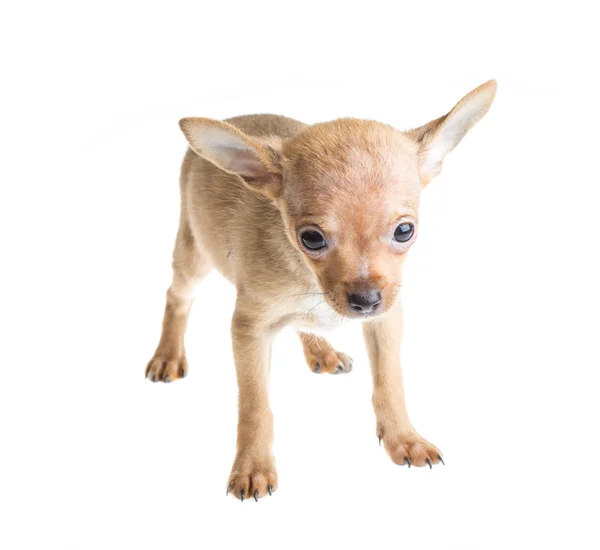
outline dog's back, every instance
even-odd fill
[[[226,121],[249,135],[257,137],[274,136],[284,139],[291,138],[305,128],[305,124],[293,119],[278,115],[264,114],[258,114],[254,115],[245,115],[226,119]]]
[[[297,272],[301,266],[298,261],[298,255],[285,239],[280,213],[272,202],[262,195],[251,190],[236,176],[221,169],[189,149],[183,162],[181,174],[181,199],[182,214],[180,230],[188,233],[196,246],[209,256],[213,264],[227,279],[236,284],[241,278],[259,280],[266,284],[276,282],[278,287],[290,278],[290,271]],[[283,116],[266,114],[233,117],[225,121],[249,135],[267,140],[283,140],[291,138],[307,126],[303,123]],[[263,261],[255,261],[260,256]]]

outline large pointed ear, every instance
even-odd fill
[[[193,150],[199,155],[213,163],[221,169],[239,176],[252,188],[272,198],[279,197],[282,179],[282,173],[280,149],[273,143],[268,144],[256,138],[247,135],[229,123],[205,118],[182,118],[179,123],[180,127]]]
[[[417,143],[419,147],[420,174],[423,185],[427,184],[430,180],[441,172],[442,164],[446,154],[453,150],[470,129],[484,116],[492,104],[497,88],[496,80],[490,80],[472,91],[457,103],[455,107],[446,115],[430,122],[425,125],[407,132]]]

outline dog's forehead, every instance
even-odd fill
[[[332,122],[318,124],[308,128],[287,144],[284,151],[287,186],[285,193],[289,205],[297,214],[329,204],[337,208],[354,208],[358,205],[379,210],[401,208],[403,202],[413,204],[418,203],[420,184],[418,172],[416,146],[408,137],[389,126],[377,122],[353,119],[342,119]]]

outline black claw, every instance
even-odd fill
[[[337,367],[337,371],[341,373],[341,371],[342,373],[344,368],[342,364],[339,364]]]
[[[381,446],[382,437],[383,436],[379,435],[378,436],[379,445]]]
[[[441,463],[445,466],[445,462],[443,461],[442,456],[438,454],[438,458]]]
[[[153,372],[151,379],[152,382],[155,382],[156,380],[156,376]]]
[[[233,482],[232,484],[231,482],[227,488],[226,492],[226,496],[228,495],[230,490],[231,490],[233,486]]]
[[[431,470],[432,468],[432,464],[429,458],[427,458],[426,461],[428,464],[430,468]]]
[[[254,498],[257,503],[258,501],[258,490],[255,490],[254,494]]]
[[[272,496],[272,492],[273,488],[272,485],[268,485],[268,492],[270,496]]]
[[[319,363],[316,363],[314,368],[314,372],[316,373],[320,373],[321,368]]]
[[[169,383],[170,381],[169,375],[168,377],[167,375],[164,379],[164,383]]]
[[[405,461],[405,462],[408,466],[409,469],[411,466],[411,462],[409,458],[407,456],[404,461]]]
[[[240,497],[242,503],[244,501],[244,497],[245,491],[243,488],[241,491],[241,495]]]

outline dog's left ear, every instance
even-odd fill
[[[455,107],[446,115],[425,125],[407,132],[408,135],[416,141],[419,147],[420,174],[423,185],[427,185],[431,179],[440,173],[445,155],[454,149],[466,134],[486,113],[492,104],[497,88],[496,80],[490,80],[472,91],[457,103]]]
[[[249,186],[273,199],[279,197],[282,180],[281,154],[279,148],[274,144],[268,144],[254,137],[247,135],[229,123],[205,118],[182,118],[179,123],[180,127],[193,150],[199,155],[226,171],[238,175]]]

